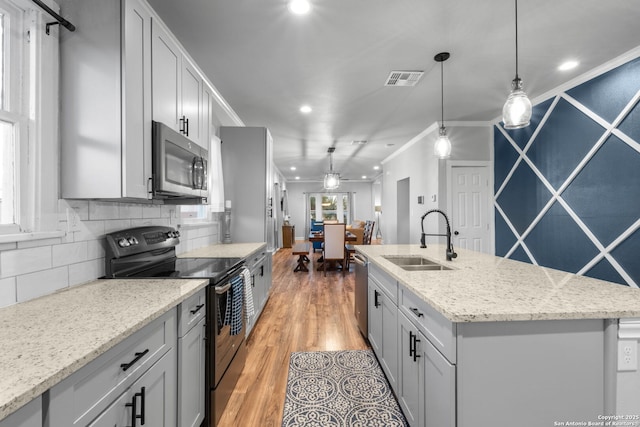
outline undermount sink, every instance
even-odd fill
[[[383,258],[408,271],[438,271],[451,270],[453,269],[419,256],[390,256],[383,256]]]

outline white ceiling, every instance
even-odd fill
[[[372,167],[440,118],[440,70],[433,58],[438,52],[449,51],[452,57],[444,63],[445,126],[448,121],[491,121],[499,117],[515,73],[514,0],[312,0],[312,12],[304,16],[289,14],[285,0],[148,0],[247,126],[268,126],[274,138],[274,158],[276,165],[288,180],[320,180],[329,166],[327,148],[335,145],[334,168],[345,178],[359,180],[363,174],[371,180],[377,173]],[[519,0],[519,73],[529,97],[534,98],[640,45],[640,2],[636,0]],[[425,75],[415,87],[384,87],[385,81],[391,70],[425,70]],[[580,61],[579,67],[569,72],[560,72],[555,68],[568,58]],[[307,103],[314,109],[310,115],[300,114],[299,107]],[[351,145],[352,140],[368,140],[367,145]]]

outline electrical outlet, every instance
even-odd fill
[[[67,208],[66,212],[67,220],[67,232],[72,232],[81,230],[80,229],[80,218],[77,212],[72,208]]]
[[[638,368],[638,361],[637,346],[638,342],[635,340],[619,340],[618,343],[618,371],[636,371]]]

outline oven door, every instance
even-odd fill
[[[210,288],[212,315],[209,320],[210,332],[213,336],[209,341],[209,345],[213,345],[209,354],[213,355],[212,366],[209,373],[210,377],[210,383],[213,388],[217,387],[221,379],[243,342],[245,335],[245,325],[244,302],[238,307],[234,302],[234,292],[243,292],[242,278],[236,275],[221,283]],[[234,286],[235,280],[240,280],[240,285]],[[242,303],[244,298],[240,296]]]
[[[162,123],[153,122],[153,160],[152,165],[154,178],[153,191],[156,198],[186,197],[203,198],[208,198],[207,178],[208,174],[208,151],[179,133]]]

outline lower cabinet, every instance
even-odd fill
[[[205,411],[205,356],[206,352],[205,339],[205,319],[203,319],[178,340],[179,362],[178,371],[178,427],[198,427],[204,419]]]
[[[155,427],[175,426],[177,417],[177,353],[176,348],[177,316],[174,308],[112,348],[49,390],[49,401],[46,427],[99,426],[122,427],[136,427],[140,425],[151,425]]]
[[[378,286],[377,282],[370,277],[368,289],[368,303],[369,341],[393,390],[397,390],[398,380],[398,345],[397,322],[398,311],[397,307],[389,296]]]
[[[255,253],[247,258],[247,268],[249,269],[251,277],[252,294],[254,309],[254,315],[249,318],[247,323],[246,334],[248,336],[258,319],[268,299],[272,280],[271,272],[272,268],[272,256],[270,252],[263,250]]]
[[[42,398],[39,396],[1,421],[0,422],[0,427],[42,427]]]
[[[174,425],[176,417],[175,394],[176,387],[175,378],[176,355],[175,349],[171,348],[167,353],[141,376],[134,384],[113,403],[94,421],[87,425],[91,427],[135,427],[145,425],[163,427],[170,427]]]
[[[407,420],[411,426],[423,425],[421,422],[421,412],[423,408],[424,388],[424,381],[421,381],[423,376],[424,366],[423,354],[420,350],[423,346],[422,340],[416,328],[407,318],[402,312],[398,315],[399,363],[399,379],[396,394],[398,401]]]

